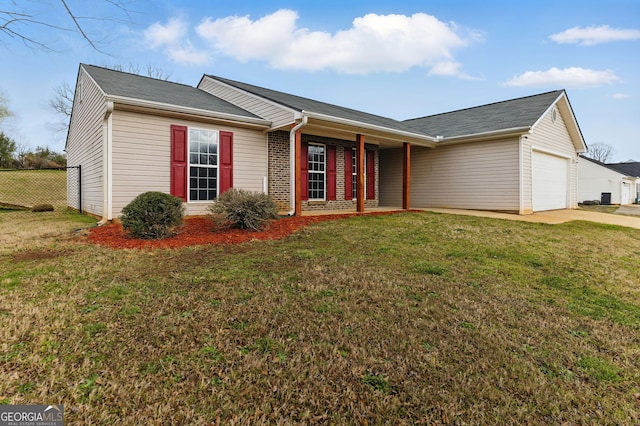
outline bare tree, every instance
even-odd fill
[[[600,162],[605,163],[611,160],[615,152],[614,148],[610,145],[605,143],[598,142],[596,143],[589,144],[587,153],[585,155],[590,158]]]
[[[137,64],[129,63],[126,67],[121,64],[111,65],[112,66],[106,65],[105,67],[118,71],[127,72],[133,74],[141,75],[157,79],[166,81],[170,79],[172,75],[172,72],[167,72],[160,68],[152,64],[148,64],[144,66]]]
[[[7,100],[5,96],[0,92],[0,124],[7,118],[13,115],[7,104]]]
[[[24,141],[16,142],[16,146],[14,158],[15,164],[14,164],[16,168],[25,168],[25,160],[27,155],[30,151],[29,147]]]
[[[60,123],[56,125],[56,131],[65,131],[67,130],[72,111],[74,95],[74,89],[66,82],[60,84],[53,89],[54,93],[53,97],[49,99],[49,105],[51,109],[61,117]],[[169,80],[172,74],[163,70],[155,65],[149,64],[145,66],[130,63],[127,65],[118,64],[104,67],[115,70],[149,77],[162,80]]]
[[[54,95],[49,101],[49,106],[57,113],[66,117],[70,117],[73,101],[74,92],[69,83],[65,82],[55,87],[54,88]]]
[[[72,0],[62,0],[20,1],[10,0],[0,5],[0,34],[9,38],[21,40],[25,45],[46,50],[53,50],[53,48],[43,36],[36,36],[31,30],[35,28],[46,29],[53,31],[61,31],[79,34],[93,49],[100,51],[97,42],[86,27],[87,21],[98,20],[106,20],[124,22],[131,22],[126,2],[122,0],[101,0],[109,7],[116,10],[122,15],[126,16],[126,19],[119,19],[111,17],[89,16],[83,16],[76,12],[81,7],[77,5],[73,5]],[[53,16],[57,13],[67,18],[67,24],[59,23]],[[90,4],[94,6],[95,2],[89,2],[85,0],[79,4],[86,6]]]

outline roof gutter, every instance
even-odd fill
[[[293,216],[295,213],[296,198],[295,200],[296,189],[295,186],[296,182],[295,175],[295,159],[296,155],[295,148],[295,142],[296,132],[303,127],[308,123],[308,117],[303,115],[300,123],[293,127],[290,132],[290,199],[290,211],[288,212],[288,216]]]
[[[271,125],[270,121],[260,118],[246,117],[232,114],[210,111],[196,108],[180,106],[159,102],[149,101],[137,99],[114,95],[108,95],[107,101],[133,106],[151,108],[168,111],[196,115],[238,123],[242,123],[254,125],[263,128],[267,128]]]
[[[436,146],[436,138],[423,134],[389,128],[361,122],[318,113],[311,112],[302,110],[302,115],[312,119],[316,119],[349,126],[380,132],[389,133],[414,141],[423,141],[425,146],[434,147]]]
[[[493,131],[449,137],[439,137],[438,145],[443,145],[476,141],[476,140],[485,139],[503,136],[518,136],[532,132],[530,126],[504,129],[497,131]]]

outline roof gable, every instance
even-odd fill
[[[412,127],[427,134],[441,136],[445,138],[449,138],[503,131],[513,129],[531,129],[540,118],[559,98],[565,92],[562,90],[549,92],[480,106],[408,120],[404,122]]]
[[[167,104],[211,112],[220,113],[255,119],[259,117],[239,107],[197,88],[182,84],[128,73],[85,64],[81,64],[81,68],[85,70],[107,96],[112,96],[163,104]]]
[[[210,75],[204,75],[207,77],[264,99],[268,100],[285,108],[293,110],[301,113],[314,113],[320,115],[376,126],[398,131],[409,133],[419,134],[423,136],[429,136],[420,132],[401,121],[340,106],[257,86],[224,78]]]

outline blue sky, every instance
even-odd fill
[[[3,124],[1,128],[18,142],[32,147],[45,145],[61,152],[66,134],[54,130],[59,119],[47,105],[55,87],[65,82],[74,86],[79,62],[102,66],[125,65],[159,67],[175,81],[196,86],[204,72],[398,119],[412,118],[565,88],[587,144],[600,142],[614,146],[614,162],[640,158],[640,0],[577,1],[548,0],[526,1],[331,1],[215,1],[123,0],[127,14],[106,1],[66,0],[77,16],[107,16],[109,20],[85,19],[79,22],[100,51],[89,46],[76,31],[60,0],[41,0],[8,5],[70,32],[40,25],[17,27],[25,35],[48,46],[50,50],[26,46],[23,41],[0,32],[0,89],[15,116]]]

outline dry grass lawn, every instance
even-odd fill
[[[578,222],[552,225],[430,213],[405,213],[389,216],[353,218],[319,223],[281,241],[259,241],[233,246],[207,246],[173,250],[114,250],[93,246],[65,234],[17,244],[0,252],[0,403],[63,403],[68,424],[490,424],[640,424],[640,230]],[[87,225],[79,222],[51,222],[52,228],[71,229]]]
[[[0,209],[5,204],[31,207],[38,204],[51,204],[57,209],[65,210],[67,206],[67,174],[66,170],[0,170]]]

